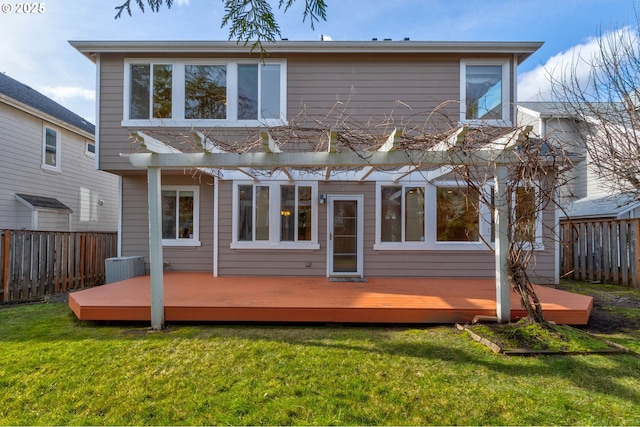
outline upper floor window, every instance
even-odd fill
[[[55,129],[45,126],[43,132],[42,161],[42,168],[48,170],[59,171],[61,170],[60,159],[60,133]]]
[[[510,120],[510,84],[509,61],[483,60],[462,60],[461,65],[461,104],[461,118],[462,122],[490,124],[508,124]]]
[[[95,157],[96,147],[94,142],[92,141],[86,141],[85,146],[85,154],[89,157],[93,158]]]
[[[201,125],[249,126],[282,124],[286,119],[286,62],[280,61],[251,62],[195,60],[181,61],[175,60],[167,61],[129,60],[125,63],[125,92],[123,125],[128,126],[140,125],[191,126],[196,121]]]
[[[196,246],[200,245],[199,238],[199,188],[196,186],[163,186],[161,192],[162,226],[162,233],[163,245],[170,246]]]
[[[273,182],[264,184],[240,183],[234,184],[233,248],[252,248],[259,247],[317,249],[317,188],[315,183],[282,184]]]

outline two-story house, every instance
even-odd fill
[[[118,176],[95,168],[94,125],[44,95],[0,72],[0,144],[3,154],[0,158],[0,228],[55,231],[116,231],[118,215]]]
[[[162,257],[165,267],[177,271],[212,271],[215,276],[279,275],[333,277],[496,277],[496,264],[492,249],[492,208],[466,203],[467,193],[449,169],[433,160],[423,164],[402,157],[403,138],[417,131],[439,135],[450,131],[454,142],[481,125],[509,132],[516,126],[516,85],[518,65],[542,45],[537,42],[458,42],[372,41],[360,42],[282,41],[265,45],[269,54],[264,57],[235,42],[199,41],[71,41],[71,45],[97,65],[98,115],[96,140],[98,168],[121,176],[122,207],[119,232],[123,256],[150,255],[149,224],[162,224]],[[552,206],[535,220],[534,272],[537,281],[551,283],[557,280],[556,247],[551,231],[556,219]],[[157,208],[149,194],[159,194]]]
[[[636,198],[635,194],[611,192],[611,183],[600,177],[592,160],[591,151],[585,145],[585,140],[592,140],[594,144],[598,143],[597,139],[593,140],[586,135],[599,135],[599,127],[583,119],[584,112],[577,113],[571,104],[560,102],[520,102],[518,106],[518,120],[521,125],[532,125],[533,133],[553,144],[581,155],[585,160],[576,163],[566,174],[566,183],[560,188],[559,201],[562,208],[559,213],[560,218],[584,219],[593,218],[621,219],[640,218],[640,203]],[[592,117],[593,122],[597,121],[598,117]],[[606,109],[608,104],[603,104]]]

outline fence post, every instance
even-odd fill
[[[11,234],[11,230],[5,230],[3,234],[3,240],[2,242],[3,248],[2,252],[3,256],[2,262],[3,270],[2,284],[3,292],[3,302],[5,303],[9,301],[9,285],[11,273],[10,270],[10,260],[11,252],[10,248]]]
[[[635,289],[640,288],[640,223],[640,219],[633,219],[633,236],[635,243],[633,246],[633,258],[630,259],[633,265],[631,280],[631,284]]]

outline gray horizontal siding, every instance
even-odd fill
[[[201,246],[195,247],[163,247],[163,260],[169,263],[168,271],[212,271],[213,267],[213,183],[211,177],[196,177],[177,175],[162,175],[162,185],[198,185],[200,189],[200,215],[199,220]],[[127,176],[123,178],[123,205],[122,230],[122,256],[144,256],[147,263],[149,262],[149,239],[147,183],[146,176]]]
[[[401,124],[409,129],[414,125],[424,125],[427,116],[437,108],[441,108],[442,113],[431,116],[429,124],[449,126],[435,121],[445,118],[454,122],[459,121],[459,81],[460,57],[453,55],[380,55],[374,58],[369,55],[355,55],[341,56],[292,54],[287,56],[287,112],[289,120],[300,120],[299,113],[303,110],[315,119],[325,120],[327,128],[341,123],[335,121],[340,114],[340,120],[348,117],[351,123],[373,123],[377,125],[393,116],[395,125]],[[129,131],[138,129],[122,128],[124,78],[124,54],[102,54],[100,64],[100,169],[125,172],[133,168],[120,154],[130,152]],[[227,138],[239,137],[238,129],[211,128],[198,130],[214,133]],[[162,132],[176,134],[189,129],[172,129],[163,128]],[[192,55],[190,57],[213,57],[204,55]],[[246,129],[242,137],[247,135]]]
[[[0,158],[0,228],[29,228],[31,212],[25,209],[15,198],[15,194],[19,193],[56,198],[72,210],[71,223],[71,231],[117,231],[118,192],[118,177],[109,173],[96,170],[93,158],[85,154],[87,139],[83,136],[51,124],[37,117],[0,102],[0,144],[2,151]],[[45,125],[57,131],[60,137],[61,163],[61,172],[42,170],[43,129]],[[45,220],[46,215],[42,216],[38,224],[39,230],[47,230],[54,226],[57,231],[61,229],[58,223]],[[69,230],[69,221],[62,227],[65,231]]]

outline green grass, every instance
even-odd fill
[[[561,289],[594,297],[594,309],[590,323],[595,334],[627,347],[640,354],[640,290],[623,286],[581,282],[569,280],[562,280],[560,284]]]
[[[584,331],[564,325],[542,325],[523,321],[515,323],[503,324],[483,324],[469,325],[468,329],[498,345],[504,350],[523,349],[537,351],[570,352],[592,352],[614,350],[616,349],[604,341]]]
[[[561,425],[640,425],[640,358],[631,355],[549,356],[525,358],[506,357],[494,354],[451,326],[416,328],[367,327],[289,326],[172,325],[164,332],[148,333],[144,325],[100,325],[76,320],[66,304],[51,303],[0,309],[0,424],[6,425],[302,425]]]

